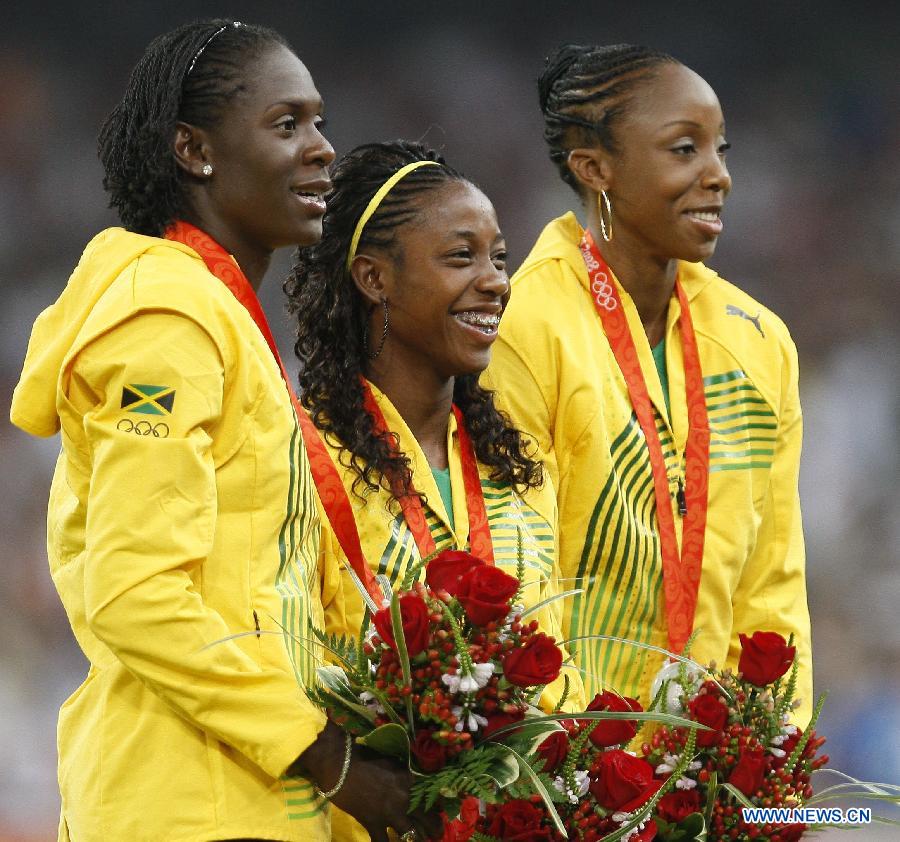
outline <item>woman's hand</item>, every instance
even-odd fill
[[[367,830],[374,842],[388,842],[387,828],[392,828],[399,836],[414,830],[421,842],[429,838],[439,838],[442,831],[442,823],[437,813],[408,813],[410,792],[414,779],[410,770],[398,762],[358,745],[354,744],[345,780],[338,792],[329,799],[335,806],[352,816]],[[337,783],[344,765],[346,738],[344,732],[330,721],[316,740],[290,767],[289,774],[309,778],[322,792],[327,792]]]

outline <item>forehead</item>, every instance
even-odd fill
[[[660,67],[652,78],[636,89],[632,108],[624,123],[652,130],[671,122],[682,121],[694,122],[718,128],[724,119],[718,99],[711,86],[700,75],[680,64],[667,64]]]
[[[262,52],[247,64],[244,76],[244,89],[241,99],[252,108],[265,108],[277,102],[300,102],[312,104],[318,108],[320,97],[309,71],[300,59],[289,49],[283,45],[276,43],[263,48]]]
[[[481,190],[469,182],[461,181],[451,181],[425,193],[419,200],[420,214],[412,229],[433,239],[438,237],[451,236],[455,232],[465,231],[494,238],[499,232],[496,212],[490,200]]]

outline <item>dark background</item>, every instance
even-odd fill
[[[362,142],[400,137],[423,139],[483,186],[496,205],[516,267],[547,220],[574,206],[574,195],[559,181],[544,152],[535,83],[545,55],[559,43],[644,43],[668,51],[703,75],[718,92],[726,116],[734,188],[724,213],[725,231],[711,265],[784,317],[799,346],[806,435],[801,481],[807,542],[817,692],[832,691],[819,729],[828,735],[832,765],[863,778],[900,782],[900,622],[898,463],[898,266],[900,255],[900,123],[897,106],[897,3],[458,2],[451,4],[393,2],[163,2],[18,3],[0,19],[0,391],[5,416],[34,316],[58,295],[88,238],[116,220],[107,209],[94,147],[97,127],[121,94],[130,69],[152,36],[196,17],[221,16],[271,25],[286,35],[310,69],[327,103],[328,135],[339,154]],[[55,722],[58,705],[83,679],[85,669],[48,576],[44,538],[46,497],[59,440],[36,441],[3,423],[0,437],[0,841],[53,838],[56,819]],[[280,313],[280,281],[288,256],[284,254],[270,272],[263,296],[289,360],[290,327]],[[867,828],[865,839],[897,838]]]

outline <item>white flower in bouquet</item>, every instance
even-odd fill
[[[683,714],[684,710],[681,701],[681,696],[691,696],[699,687],[703,674],[701,670],[691,665],[684,665],[680,662],[675,661],[664,664],[655,676],[651,685],[650,698],[655,699],[664,683],[668,682],[665,696],[662,702],[662,711],[677,715]],[[680,680],[682,668],[686,670],[688,681],[688,687],[682,687]]]

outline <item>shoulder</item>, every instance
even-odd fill
[[[788,328],[780,317],[746,292],[700,264],[682,265],[688,284],[699,282],[699,290],[691,300],[691,313],[695,332],[722,353],[731,357],[739,368],[758,386],[770,403],[777,404],[785,389],[797,380],[797,350]]]

